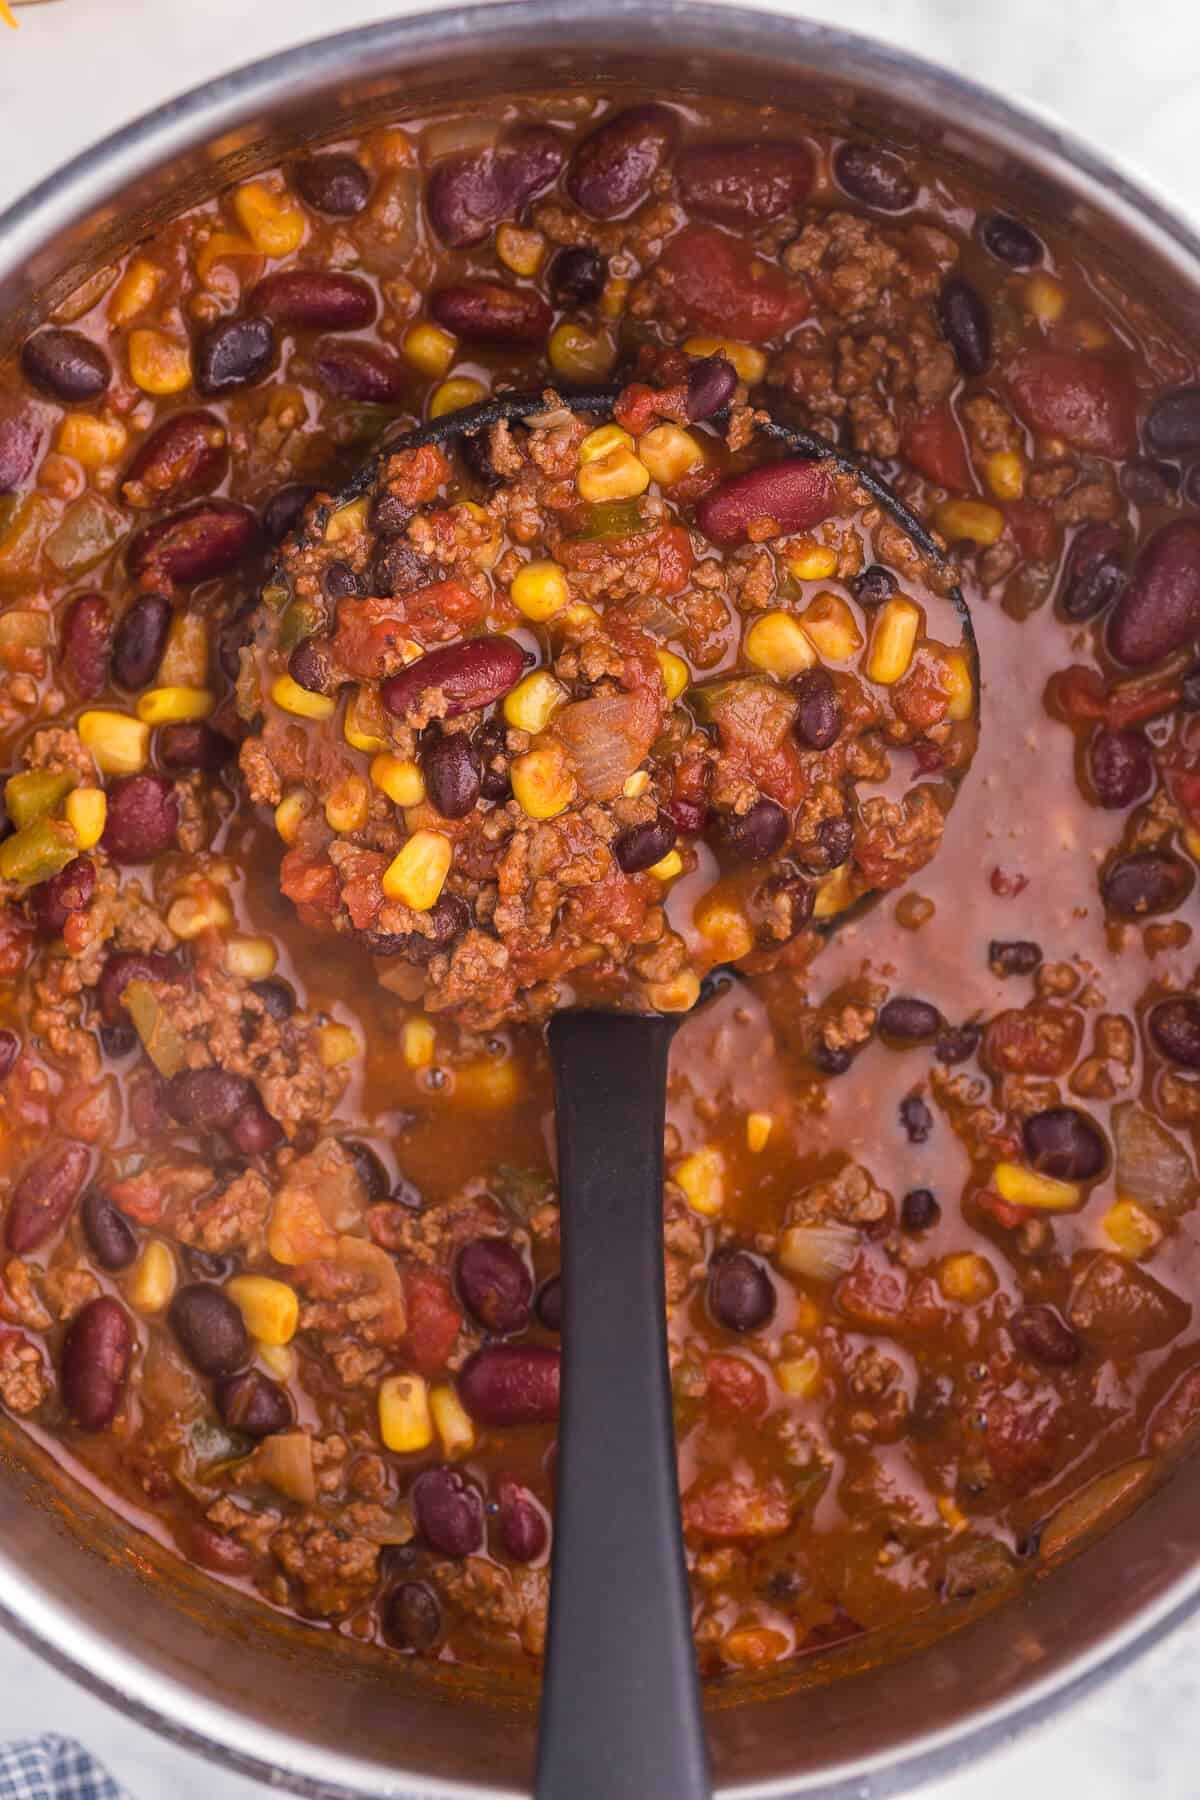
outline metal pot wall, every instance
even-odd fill
[[[446,9],[316,42],[212,83],[121,132],[38,188],[0,219],[0,354],[88,273],[173,213],[309,141],[453,100],[584,82],[767,100],[985,175],[1019,212],[1066,222],[1127,288],[1189,329],[1200,329],[1200,243],[1182,222],[1083,145],[953,74],[839,31],[770,14],[662,0],[517,0],[517,4]],[[0,1426],[0,1612],[12,1631],[134,1717],[215,1758],[309,1795],[518,1796],[528,1794],[534,1719],[529,1683],[459,1679],[282,1620],[247,1597],[197,1577],[149,1536],[133,1539],[86,1489],[62,1477],[22,1432]],[[1001,1607],[963,1600],[960,1631],[924,1646],[910,1629],[905,1656],[878,1667],[877,1641],[805,1662],[792,1678],[722,1689],[709,1716],[715,1764],[723,1800],[795,1795],[881,1797],[933,1772],[945,1773],[1117,1670],[1200,1603],[1200,1470],[1187,1466],[1111,1534]]]

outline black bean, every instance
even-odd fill
[[[438,733],[421,743],[419,758],[429,801],[442,816],[449,819],[462,819],[473,811],[481,795],[481,779],[478,758],[470,738],[464,732]]]
[[[97,1262],[106,1270],[115,1271],[131,1266],[138,1253],[138,1239],[128,1221],[102,1189],[93,1186],[84,1196],[80,1210],[81,1225],[90,1249]]]
[[[981,376],[990,365],[992,354],[991,320],[985,303],[975,288],[961,276],[952,276],[943,285],[937,303],[938,319],[943,334],[953,350],[960,370],[969,377]]]
[[[908,1095],[900,1102],[899,1115],[901,1124],[910,1143],[915,1144],[924,1144],[932,1134],[934,1124],[934,1117],[926,1102],[918,1095]]]
[[[830,672],[822,667],[812,667],[796,677],[791,684],[797,699],[797,709],[793,725],[794,736],[802,746],[815,750],[826,750],[837,740],[843,725],[842,710],[836,686]]]
[[[854,828],[852,820],[846,815],[822,821],[817,830],[817,839],[825,858],[825,866],[830,869],[843,866],[852,853],[854,841]]]
[[[371,590],[373,594],[386,597],[403,596],[440,578],[440,571],[401,537],[384,540],[374,559],[371,577]]]
[[[1200,1069],[1200,999],[1190,994],[1173,996],[1158,1003],[1149,1011],[1146,1022],[1148,1034],[1155,1048],[1169,1061],[1190,1069]]]
[[[926,1188],[917,1188],[906,1192],[901,1203],[901,1223],[904,1229],[915,1232],[929,1229],[939,1221],[941,1210],[932,1191]]]
[[[1128,808],[1148,792],[1154,781],[1154,760],[1149,742],[1142,731],[1130,728],[1122,729],[1102,725],[1097,727],[1087,747],[1086,759],[1087,771],[1096,800],[1101,807],[1114,810]]]
[[[366,169],[351,154],[340,152],[324,152],[296,162],[291,171],[292,179],[301,196],[313,209],[334,217],[351,217],[362,211],[370,195],[371,181]]]
[[[403,1206],[412,1211],[419,1212],[425,1208],[425,1196],[415,1183],[406,1176],[400,1175],[393,1186],[389,1198],[392,1203]]]
[[[232,1257],[205,1251],[195,1246],[185,1245],[182,1252],[185,1267],[190,1274],[198,1278],[208,1281],[224,1280],[233,1272],[234,1262]]]
[[[94,894],[96,877],[95,866],[89,857],[81,855],[76,857],[61,870],[33,888],[30,898],[30,906],[39,935],[44,938],[52,939],[60,936],[70,916],[89,908]]]
[[[219,1380],[215,1389],[216,1407],[225,1426],[251,1437],[264,1437],[287,1429],[294,1421],[296,1411],[287,1390],[259,1370],[251,1368]]]
[[[671,816],[660,808],[654,820],[630,827],[618,834],[613,844],[613,853],[621,869],[627,873],[641,872],[650,868],[661,860],[671,849],[676,841],[677,829]]]
[[[385,536],[394,535],[404,532],[414,515],[414,508],[397,495],[385,490],[377,494],[371,502],[369,519],[371,528],[376,535]]]
[[[214,774],[230,760],[234,749],[233,743],[205,721],[180,721],[157,727],[154,741],[156,754],[161,768],[171,772],[201,771]]]
[[[501,477],[491,457],[489,432],[482,430],[461,435],[458,440],[460,455],[469,472],[481,486],[490,487],[498,483]]]
[[[812,1059],[816,1067],[824,1074],[834,1076],[844,1073],[851,1065],[852,1055],[849,1049],[844,1046],[836,1046],[826,1043],[824,1039],[818,1039],[812,1050]]]
[[[119,685],[131,689],[144,688],[152,682],[163,656],[173,615],[172,602],[163,594],[146,593],[136,598],[119,621],[114,635],[111,665],[114,678]]]
[[[1145,441],[1151,450],[1161,455],[1176,456],[1200,450],[1200,386],[1187,386],[1159,395],[1152,404],[1145,419],[1144,430]]]
[[[753,862],[765,860],[780,850],[788,837],[789,821],[785,809],[776,802],[763,796],[744,813],[722,813],[714,815],[714,828],[722,844],[731,854],[744,861]]]
[[[1077,1336],[1052,1307],[1044,1304],[1022,1308],[1009,1320],[1009,1332],[1017,1348],[1037,1361],[1050,1366],[1067,1367],[1079,1360],[1082,1346]]]
[[[168,1080],[165,1097],[169,1110],[180,1123],[208,1130],[223,1130],[228,1128],[256,1093],[249,1077],[215,1066],[203,1068],[183,1070]]]
[[[906,1043],[929,1042],[936,1037],[942,1026],[941,1016],[933,1005],[911,996],[898,996],[887,1001],[878,1014],[877,1025],[881,1035]]]
[[[261,1101],[256,1096],[237,1115],[225,1131],[232,1148],[246,1158],[266,1155],[281,1142],[284,1134],[280,1125],[266,1110]]]
[[[1033,972],[1043,961],[1042,948],[1035,942],[1024,940],[1014,940],[1008,941],[992,940],[989,945],[988,960],[992,972],[1001,977],[1026,975]]]
[[[913,205],[917,196],[917,187],[900,157],[879,147],[860,142],[847,142],[838,146],[833,157],[833,175],[845,192],[864,205],[883,212],[893,213],[903,211]]]
[[[980,221],[980,238],[985,248],[996,258],[1015,268],[1031,267],[1042,259],[1043,252],[1041,242],[1028,227],[1010,216],[1000,213],[990,213]]]
[[[298,523],[306,506],[318,489],[309,483],[293,482],[280,487],[266,503],[261,515],[264,532],[271,543],[280,543]]]
[[[1182,859],[1168,852],[1143,850],[1117,858],[1103,874],[1100,884],[1103,899],[1110,910],[1121,917],[1135,918],[1176,910],[1190,893],[1194,880],[1193,872]]]
[[[1122,494],[1136,505],[1145,506],[1169,505],[1180,487],[1180,472],[1173,464],[1146,458],[1132,458],[1120,466],[1119,484]]]
[[[1023,1123],[1022,1132],[1025,1155],[1033,1167],[1041,1173],[1067,1182],[1087,1182],[1098,1178],[1108,1162],[1108,1151],[1104,1135],[1088,1114],[1070,1106],[1055,1106],[1026,1118]]]
[[[363,1140],[343,1140],[343,1148],[350,1157],[370,1203],[378,1203],[387,1199],[391,1185],[390,1177],[378,1154]]]
[[[688,375],[685,408],[688,419],[692,423],[706,421],[726,406],[732,397],[738,381],[736,369],[723,355],[717,354],[693,362]]]
[[[442,1631],[442,1616],[439,1602],[432,1588],[421,1582],[406,1582],[391,1591],[383,1605],[382,1626],[386,1639],[398,1648],[428,1651],[437,1641]]]
[[[197,343],[194,362],[196,388],[203,395],[216,395],[254,384],[267,374],[274,363],[276,353],[275,332],[266,318],[250,316],[224,319],[203,334]]]
[[[1184,678],[1182,683],[1181,704],[1182,708],[1187,711],[1200,711],[1200,669],[1192,669]]]
[[[233,1375],[244,1365],[249,1355],[249,1339],[239,1308],[219,1288],[207,1283],[193,1283],[179,1289],[171,1300],[168,1317],[172,1329],[189,1359],[201,1373],[212,1377]]]
[[[47,327],[26,340],[21,350],[21,366],[26,379],[40,391],[66,404],[95,400],[106,391],[112,379],[111,367],[103,350],[80,332]]]
[[[546,1329],[561,1334],[562,1324],[562,1286],[560,1276],[556,1275],[547,1281],[539,1291],[535,1303],[535,1311],[540,1322]]]
[[[322,591],[327,598],[334,600],[357,595],[361,592],[358,578],[349,563],[338,560],[325,565],[321,579]]]
[[[118,1060],[127,1056],[136,1048],[139,1042],[136,1030],[130,1025],[116,1024],[105,1024],[100,1027],[101,1046],[106,1057],[111,1060]]]
[[[816,887],[813,882],[797,874],[781,874],[772,877],[760,887],[754,897],[755,908],[761,915],[757,929],[759,941],[768,946],[789,941],[797,935],[811,919],[815,907]]]
[[[0,1029],[0,1082],[4,1081],[11,1072],[20,1053],[21,1041],[16,1032],[6,1027]]]
[[[712,1258],[709,1265],[707,1291],[708,1308],[716,1322],[727,1329],[741,1333],[760,1330],[769,1323],[775,1314],[777,1303],[774,1285],[765,1266],[745,1250],[723,1251]]]
[[[294,647],[289,657],[288,672],[293,680],[302,688],[315,694],[328,695],[336,691],[340,683],[327,642],[314,637],[307,637]]]
[[[550,293],[557,304],[565,308],[588,305],[599,299],[607,278],[607,261],[593,248],[580,246],[560,250],[551,262],[547,276]]]
[[[270,977],[251,983],[251,990],[262,1001],[264,1009],[268,1016],[277,1022],[281,1022],[291,1017],[296,1007],[295,995],[289,984],[280,977]]]
[[[469,906],[460,896],[444,892],[424,916],[429,929],[429,934],[415,932],[408,934],[397,954],[405,954],[410,961],[424,963],[446,948],[448,944],[470,926],[472,918]]]
[[[495,718],[484,722],[475,735],[475,747],[480,766],[481,797],[494,803],[504,802],[510,795],[509,760],[506,744],[506,728],[502,720]]]
[[[1097,523],[1084,527],[1073,540],[1067,560],[1059,603],[1060,612],[1071,623],[1081,623],[1098,615],[1117,600],[1125,586],[1128,543],[1124,533],[1113,525]]]
[[[864,607],[871,608],[879,605],[896,593],[898,585],[896,577],[883,564],[870,564],[849,582],[852,593]]]
[[[969,1023],[959,1027],[944,1029],[937,1038],[935,1052],[937,1059],[947,1066],[953,1066],[970,1059],[978,1045],[981,1034],[980,1025]]]

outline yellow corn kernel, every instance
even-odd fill
[[[274,820],[276,830],[283,842],[290,845],[296,842],[300,827],[310,810],[310,797],[305,789],[297,787],[286,793],[275,809]]]
[[[297,1359],[295,1350],[291,1347],[260,1344],[256,1346],[259,1361],[279,1382],[286,1383],[293,1379],[297,1371]]]
[[[671,1171],[671,1178],[682,1191],[689,1206],[702,1216],[715,1216],[722,1210],[725,1198],[724,1182],[725,1170],[724,1158],[719,1150],[713,1146],[706,1146],[678,1162]]]
[[[1011,501],[1020,499],[1024,494],[1026,469],[1025,460],[1018,451],[998,451],[987,457],[984,466],[984,472],[989,488],[998,499]]]
[[[910,666],[921,619],[921,609],[909,599],[897,597],[885,602],[879,613],[868,653],[867,672],[869,679],[883,685],[892,685],[901,679]]]
[[[579,462],[581,466],[604,459],[615,450],[621,449],[632,451],[634,447],[634,440],[630,433],[618,425],[610,424],[592,430],[581,442],[578,451]]]
[[[362,716],[362,708],[367,692],[359,686],[349,701],[343,719],[343,735],[346,742],[353,748],[367,754],[383,753],[388,749],[387,740],[369,729]]]
[[[485,528],[488,535],[477,543],[471,552],[471,560],[475,567],[484,570],[492,569],[500,554],[503,540],[500,527],[480,503],[470,500],[458,502],[459,509]]]
[[[1066,290],[1056,278],[1044,272],[1036,272],[1025,279],[1024,286],[1024,301],[1028,310],[1039,323],[1046,326],[1054,324],[1061,318],[1066,302]]]
[[[64,806],[64,816],[75,832],[78,847],[81,851],[93,848],[99,842],[105,828],[107,812],[107,797],[102,787],[82,786],[74,789],[67,795]]]
[[[1098,350],[1110,347],[1113,342],[1113,335],[1102,322],[1094,319],[1083,319],[1074,324],[1073,333],[1075,341],[1082,350]]]
[[[546,668],[529,672],[503,700],[502,709],[505,720],[511,726],[535,735],[545,730],[554,714],[568,698],[566,690]]]
[[[852,866],[848,861],[823,878],[818,885],[815,900],[813,917],[819,920],[835,916],[849,906],[857,896],[850,871]]]
[[[792,615],[782,610],[774,610],[759,615],[750,626],[743,643],[743,650],[747,659],[755,665],[782,680],[787,680],[813,666],[817,660],[816,652],[806,632]]]
[[[429,830],[418,830],[402,847],[383,874],[382,887],[386,897],[404,904],[414,911],[427,911],[435,904],[443,888],[453,857],[453,844],[444,834]]]
[[[73,458],[87,469],[99,469],[117,462],[125,450],[128,436],[125,426],[117,419],[104,420],[89,414],[75,413],[64,416],[57,435],[57,448],[60,453]]]
[[[428,1067],[433,1063],[436,1051],[436,1032],[432,1023],[427,1017],[419,1016],[405,1020],[402,1033],[402,1052],[406,1065],[413,1069]]]
[[[228,267],[231,261],[245,261],[249,259],[257,265],[259,253],[249,238],[242,235],[218,230],[212,234],[201,247],[196,256],[196,271],[204,286],[228,287],[229,283],[212,283],[211,279],[214,269],[221,265]],[[231,271],[236,281],[239,271]]]
[[[448,373],[456,357],[458,340],[443,328],[427,320],[419,320],[409,326],[402,338],[400,348],[406,359],[425,376],[441,381]]]
[[[286,671],[277,677],[271,687],[271,697],[275,704],[285,711],[296,716],[318,721],[328,719],[335,712],[335,701],[330,697],[312,692],[300,686]]]
[[[784,550],[784,561],[793,578],[801,581],[827,579],[834,575],[837,565],[837,554],[833,549],[807,536],[790,541]]]
[[[227,972],[243,980],[252,982],[266,979],[272,975],[277,965],[277,952],[275,944],[268,937],[247,935],[230,939],[225,947],[224,961]]]
[[[598,625],[600,616],[596,609],[582,601],[573,601],[556,618],[555,623],[559,626],[568,627],[582,635],[586,637],[592,628]]]
[[[139,719],[151,726],[204,719],[213,711],[216,696],[207,689],[176,686],[163,686],[146,691],[138,698],[135,709]]]
[[[142,257],[134,257],[113,290],[107,309],[108,318],[113,326],[120,327],[128,324],[152,303],[165,274],[162,268]]]
[[[510,589],[510,596],[518,611],[531,621],[542,622],[555,616],[567,604],[569,593],[566,576],[562,568],[552,560],[536,560],[525,564],[514,577]]]
[[[822,1378],[822,1367],[819,1353],[814,1349],[809,1349],[798,1357],[782,1359],[775,1364],[774,1371],[776,1382],[782,1392],[792,1398],[812,1399],[819,1391]]]
[[[414,1374],[396,1374],[386,1378],[381,1385],[378,1397],[378,1407],[380,1434],[386,1448],[396,1454],[412,1454],[428,1448],[434,1439],[427,1384],[423,1378]]]
[[[612,277],[605,284],[599,300],[599,311],[602,317],[612,320],[619,319],[625,310],[631,285],[630,279],[621,277]]]
[[[417,806],[425,799],[426,788],[422,771],[415,761],[384,753],[374,757],[370,767],[371,780],[395,805],[405,808]]]
[[[994,1187],[1003,1199],[1013,1205],[1051,1211],[1068,1211],[1078,1206],[1081,1198],[1079,1187],[1075,1184],[1037,1173],[1017,1163],[1001,1162],[994,1167],[992,1179]]]
[[[233,197],[233,207],[240,224],[259,254],[272,258],[282,258],[296,251],[304,241],[307,229],[302,209],[286,190],[276,191],[260,181],[252,181],[237,189]]]
[[[150,735],[150,726],[129,715],[102,709],[85,711],[77,721],[77,730],[82,743],[91,753],[100,771],[108,775],[119,775],[139,772],[145,768],[148,758]]]
[[[647,872],[663,882],[674,880],[682,873],[683,866],[680,854],[677,850],[672,849],[657,862],[649,867]]]
[[[647,770],[637,770],[627,778],[622,787],[622,793],[624,797],[632,799],[640,798],[647,792],[650,785],[650,776]]]
[[[762,1670],[779,1661],[788,1654],[792,1646],[788,1636],[783,1632],[767,1626],[752,1626],[738,1628],[727,1633],[720,1643],[721,1654],[725,1661],[738,1667],[753,1670]]]
[[[967,1528],[968,1519],[952,1496],[944,1495],[938,1497],[936,1505],[939,1513],[952,1535],[958,1535]]]
[[[949,542],[968,540],[983,546],[990,546],[998,540],[1004,529],[1004,516],[998,509],[983,502],[968,500],[948,500],[937,508],[935,520],[938,529]]]
[[[367,519],[368,501],[364,497],[337,509],[327,521],[323,541],[328,544],[337,544],[365,532]]]
[[[647,982],[643,990],[651,1008],[662,1013],[681,1013],[689,1011],[699,998],[701,984],[698,976],[691,970],[684,970],[678,975],[663,982]]]
[[[227,929],[234,921],[233,911],[225,895],[215,888],[206,888],[195,893],[185,894],[171,903],[166,915],[167,925],[176,937],[183,941],[194,940],[210,930]]]
[[[555,744],[547,744],[516,758],[510,766],[510,778],[515,798],[529,817],[539,820],[549,820],[565,810],[576,796],[577,786],[561,747]]]
[[[548,359],[554,372],[567,380],[580,385],[602,378],[609,373],[616,359],[616,344],[606,332],[590,330],[577,322],[564,320],[551,331],[547,349]]]
[[[638,457],[648,469],[652,478],[663,486],[669,486],[683,478],[688,472],[702,466],[706,459],[703,447],[695,436],[677,424],[665,423],[650,429],[639,438],[637,446]]]
[[[131,331],[128,342],[128,361],[131,378],[143,392],[156,396],[168,396],[182,391],[190,386],[192,378],[190,347],[169,338],[163,333],[146,327]]]
[[[751,1153],[758,1154],[765,1148],[772,1132],[774,1121],[771,1113],[753,1112],[746,1117],[746,1138],[747,1146]]]
[[[206,621],[200,614],[186,608],[175,613],[169,629],[166,644],[157,674],[158,683],[161,687],[204,688],[207,679],[210,656],[209,634]]]
[[[743,913],[726,898],[714,891],[696,906],[694,917],[695,926],[713,951],[717,962],[735,961],[753,948],[754,934]]]
[[[1103,1223],[1105,1232],[1119,1254],[1131,1260],[1143,1259],[1155,1248],[1162,1238],[1162,1230],[1150,1214],[1133,1200],[1118,1200],[1104,1215]]]
[[[833,662],[849,660],[861,650],[863,641],[853,613],[848,604],[836,594],[827,591],[817,595],[801,615],[803,628],[823,660]]]
[[[706,336],[697,336],[687,339],[683,346],[684,353],[692,357],[703,358],[720,353],[732,364],[740,380],[750,387],[761,383],[765,376],[767,363],[765,354],[753,346],[736,341]]]
[[[479,403],[486,398],[487,390],[483,383],[470,377],[455,377],[442,382],[434,392],[429,403],[429,416],[435,419]]]
[[[472,1110],[497,1111],[507,1110],[515,1103],[521,1088],[519,1067],[511,1057],[485,1056],[459,1066],[454,1072],[452,1099]]]
[[[370,793],[368,784],[361,776],[351,775],[335,783],[327,796],[324,807],[326,822],[334,832],[345,833],[360,830],[366,823],[369,815]]]
[[[264,1275],[246,1274],[232,1277],[225,1283],[225,1292],[237,1307],[248,1332],[262,1344],[281,1347],[288,1344],[296,1333],[299,1317],[299,1302],[297,1292],[285,1282]]]
[[[690,683],[691,673],[688,663],[674,652],[660,648],[655,653],[662,674],[667,700],[672,703],[680,697]]]
[[[127,1298],[135,1309],[144,1314],[159,1313],[168,1304],[175,1290],[177,1279],[176,1263],[168,1247],[160,1240],[155,1239],[147,1243],[130,1274],[126,1289]]]
[[[502,263],[519,276],[531,278],[540,270],[546,254],[546,240],[540,231],[521,228],[506,222],[497,229],[495,241],[497,256]]]
[[[997,1284],[994,1270],[986,1259],[973,1252],[961,1252],[946,1257],[941,1264],[938,1273],[938,1282],[944,1297],[969,1305],[982,1302],[994,1292]]]
[[[430,1409],[444,1456],[449,1460],[468,1453],[475,1447],[476,1435],[473,1423],[462,1404],[454,1386],[447,1382],[433,1387],[429,1397]]]
[[[944,686],[948,689],[949,700],[947,715],[952,721],[963,721],[971,717],[974,706],[974,686],[969,660],[963,651],[953,650],[944,658],[945,676]]]
[[[319,1052],[322,1065],[328,1068],[337,1067],[356,1058],[361,1054],[362,1046],[356,1034],[350,1027],[336,1023],[328,1023],[319,1028]]]
[[[587,462],[580,468],[577,480],[578,491],[583,499],[592,504],[635,498],[646,491],[650,481],[649,469],[629,450],[619,447],[598,459]]]

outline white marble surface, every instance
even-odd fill
[[[1200,160],[1195,155],[1195,95],[1200,62],[1200,7],[1187,0],[1008,0],[998,7],[975,0],[842,0],[828,9],[813,2],[805,11],[918,51],[1059,115],[1200,218]],[[19,32],[0,31],[0,207],[63,159],[158,101],[244,61],[329,30],[391,15],[401,0],[215,0],[60,0],[21,11]],[[1200,1624],[1179,1633],[1113,1688],[1102,1690],[1061,1720],[951,1781],[924,1790],[928,1800],[1003,1800],[1071,1791],[1096,1800],[1191,1800],[1200,1793]],[[72,1731],[103,1758],[136,1800],[264,1800],[268,1789],[222,1773],[134,1726],[6,1640],[0,1638],[0,1739],[45,1730]]]

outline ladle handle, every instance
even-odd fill
[[[536,1800],[707,1800],[711,1788],[691,1629],[691,1601],[682,1547],[675,1436],[666,1342],[662,1210],[666,1074],[674,1020],[568,1011],[554,1018],[549,1033],[555,1080],[562,1237],[563,1377],[549,1630],[536,1781]]]

